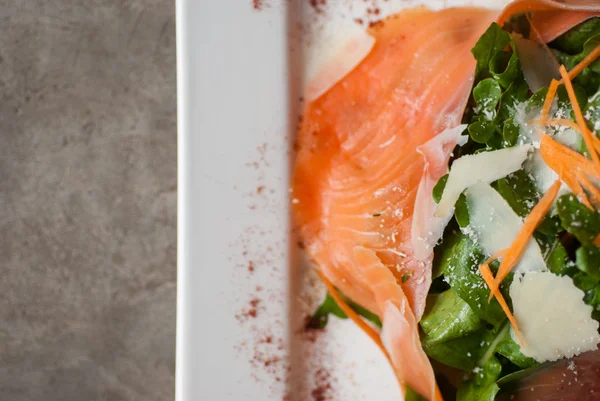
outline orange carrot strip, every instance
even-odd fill
[[[545,123],[545,121],[550,111],[551,106],[557,91],[559,83],[557,80],[553,79],[550,84],[548,90],[544,103],[541,113],[540,119],[541,123]]]
[[[578,132],[582,132],[579,126],[576,122],[566,119],[547,119],[545,122],[546,125],[559,125],[566,126]]]
[[[495,296],[503,310],[510,322],[522,347],[524,345],[517,322],[509,308],[502,294],[498,291]],[[488,265],[484,263],[478,268],[487,285],[491,288],[494,284],[494,278],[492,273]]]
[[[578,124],[571,120],[565,119],[555,118],[557,119],[548,119],[545,121],[545,125],[557,125],[566,126],[580,133],[582,132]],[[592,134],[591,137],[594,145],[594,149],[600,154],[600,140],[597,136]],[[533,120],[529,122],[531,123],[544,124],[539,118],[538,120]]]
[[[436,382],[435,394],[434,399],[433,401],[444,401],[443,397]]]
[[[546,134],[540,133],[541,139],[540,154],[545,163],[558,174],[562,181],[566,183],[567,185],[589,209],[593,209],[589,201],[585,192],[574,175],[574,172],[581,171],[590,176],[598,178],[597,174],[590,160],[580,154],[554,140]]]
[[[568,75],[571,80],[573,79],[600,56],[600,45],[599,45],[579,63],[572,69],[570,70]]]
[[[600,246],[600,234],[597,236],[596,237],[593,242],[595,244],[593,245]]]
[[[391,359],[381,340],[380,335],[370,326],[347,304],[339,294],[333,285],[325,276],[321,271],[317,270],[319,276],[326,286],[333,299],[334,299],[342,311],[362,329],[379,347],[391,363]]]
[[[503,249],[498,251],[493,254],[480,265],[480,266],[485,265],[489,266],[492,262],[504,256],[508,249]],[[491,293],[488,299],[488,302],[490,302],[495,294]]]
[[[526,218],[522,228],[516,238],[515,238],[505,254],[493,284],[490,288],[493,295],[496,296],[499,294],[499,286],[519,260],[524,252],[534,232],[549,211],[559,191],[562,184],[561,180],[557,180],[542,197]]]
[[[576,175],[577,179],[581,182],[586,190],[591,193],[592,197],[593,200],[596,205],[600,205],[600,191],[589,179],[586,175],[580,172],[577,172]]]
[[[564,81],[565,89],[566,87],[575,114],[576,120],[580,128],[585,143],[593,161],[598,174],[600,174],[600,158],[595,150],[592,138],[592,135],[587,126],[579,104],[576,97],[570,78],[564,66],[560,66],[559,70]]]

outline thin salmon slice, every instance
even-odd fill
[[[379,315],[383,322],[382,338],[399,377],[412,388],[430,399],[434,398],[435,382],[432,368],[420,344],[417,324],[423,313],[427,293],[431,283],[431,252],[426,255],[415,255],[411,239],[415,201],[424,174],[433,182],[445,173],[445,168],[430,168],[447,164],[448,156],[457,140],[443,141],[443,148],[425,155],[417,151],[440,134],[459,125],[472,86],[475,61],[469,51],[496,16],[495,12],[477,8],[450,9],[434,12],[421,7],[405,11],[368,31],[376,39],[373,48],[360,64],[329,90],[306,106],[298,139],[298,151],[292,191],[295,218],[308,254],[329,280],[348,297]]]
[[[580,23],[593,17],[600,16],[600,0],[515,0],[506,7],[500,16],[498,22],[502,24],[512,16],[518,13],[525,12],[531,13],[531,20],[544,42],[550,42]]]

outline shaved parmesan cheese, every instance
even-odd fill
[[[491,255],[503,249],[509,248],[523,226],[523,221],[512,209],[499,193],[488,184],[478,183],[466,189],[467,206],[469,214],[469,226],[462,230],[475,241],[486,255]],[[531,238],[523,255],[514,270],[516,272],[539,271],[546,270],[546,265],[540,248],[536,241]]]
[[[464,156],[454,161],[441,199],[435,211],[435,217],[446,217],[452,214],[454,206],[460,195],[466,188],[479,182],[490,183],[518,170],[527,158],[528,154],[533,148],[529,145],[523,145],[499,150]]]
[[[552,361],[565,357],[569,358],[586,351],[595,350],[600,342],[600,336],[598,332],[598,322],[591,317],[592,307],[583,302],[584,293],[574,285],[572,279],[566,276],[560,277],[548,272],[531,272],[521,276],[515,277],[510,288],[510,295],[512,299],[515,317],[518,323],[524,343],[523,353],[533,358],[539,362]]]
[[[442,217],[435,217],[434,212],[436,205],[432,196],[433,188],[441,176],[446,173],[450,154],[467,126],[465,123],[456,127],[445,130],[421,146],[416,149],[423,157],[425,162],[423,174],[417,191],[411,228],[411,242],[415,258],[420,260],[424,260],[430,257],[436,244],[442,236],[444,229],[452,216]]]
[[[306,101],[313,101],[326,92],[350,72],[368,55],[375,43],[375,39],[367,33],[363,27],[348,19],[332,16],[332,21],[324,26],[315,36],[307,51],[307,61],[305,97]]]

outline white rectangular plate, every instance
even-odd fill
[[[307,38],[307,27],[317,32],[330,21],[328,15],[342,15],[346,18],[367,18],[366,8],[376,4],[385,13],[417,4],[425,4],[433,8],[465,4],[465,0],[391,1],[328,1],[330,9],[317,14],[308,0],[177,0],[178,99],[179,147],[177,370],[177,401],[215,400],[222,401],[378,400],[389,401],[400,399],[393,373],[374,344],[349,322],[333,318],[323,333],[306,333],[301,330],[303,319],[321,299],[322,290],[308,269],[301,268],[296,241],[291,233],[288,192],[293,140],[298,120],[303,74],[311,48],[301,45]],[[477,5],[503,3],[499,0],[474,1]]]

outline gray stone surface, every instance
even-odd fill
[[[174,0],[0,0],[0,287],[0,401],[71,401],[173,400],[174,384],[176,245],[176,96]]]

